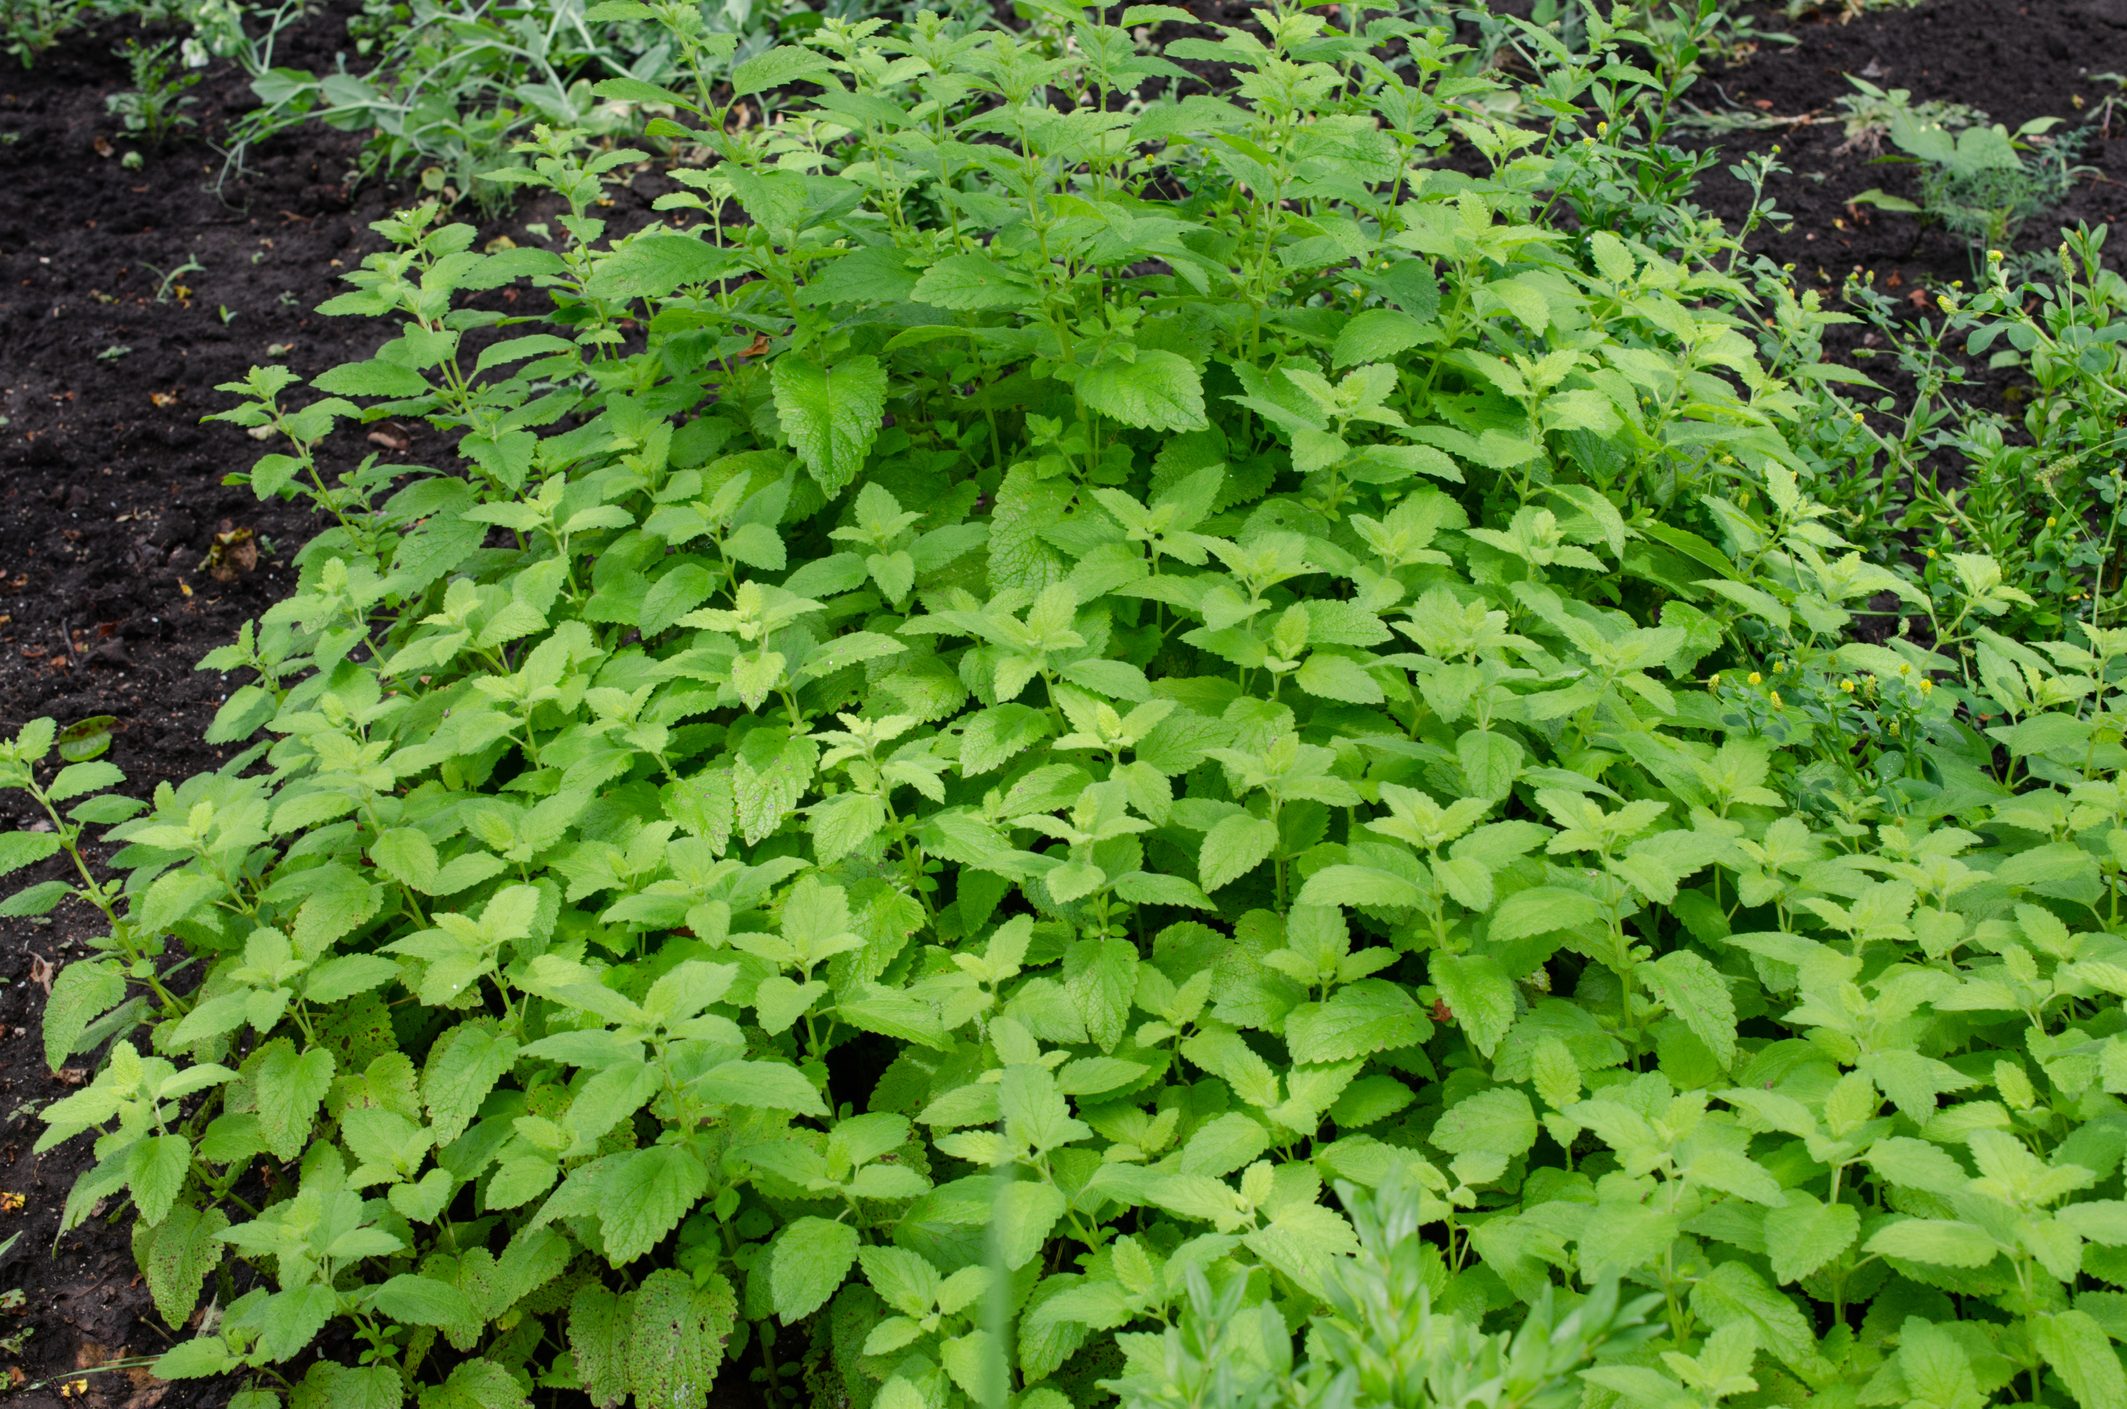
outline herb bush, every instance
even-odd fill
[[[93,1083],[47,1110],[44,1142],[97,1141],[65,1222],[130,1208],[140,1266],[178,1341],[163,1376],[243,1375],[237,1404],[501,1406],[567,1390],[597,1403],[700,1407],[753,1372],[771,1394],[866,1406],[1272,1405],[2121,1405],[2127,1274],[2121,661],[2127,636],[2089,620],[2029,645],[1993,630],[2022,595],[1977,555],[1942,589],[1865,560],[1833,530],[1795,445],[1836,407],[1808,353],[1827,315],[1739,267],[1672,187],[1689,160],[1647,146],[1687,59],[1589,15],[1581,51],[1519,29],[1534,78],[1475,72],[1444,33],[1283,9],[1148,53],[1130,30],[1182,14],[1054,14],[1067,43],[839,21],[734,67],[729,92],[646,93],[713,152],[657,227],[613,241],[596,213],[603,177],[640,159],[545,132],[500,179],[560,194],[562,247],[482,253],[431,205],[403,214],[328,311],[388,326],[376,356],[315,378],[259,369],[224,416],[282,443],[247,475],[258,494],[311,496],[333,522],[300,553],[300,588],[206,665],[244,672],[213,732],[251,745],[226,768],[126,800],[91,741],[32,724],[0,759],[52,824],[0,840],[11,869],[65,853],[75,868],[6,902],[17,916],[85,902],[109,931],[56,981],[44,1033],[50,1060],[101,1050]],[[320,469],[342,424],[412,414],[457,433],[458,464]],[[1852,615],[1892,599],[1928,621],[1925,639],[1859,640]],[[786,120],[727,134],[720,102],[773,88]],[[545,312],[507,318],[479,296],[513,282],[544,294]],[[1182,88],[1182,59],[1228,66],[1213,93]]]

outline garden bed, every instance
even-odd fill
[[[310,131],[251,152],[245,171],[218,188],[214,138],[249,99],[239,78],[219,69],[199,91],[198,127],[130,171],[103,100],[126,76],[104,35],[76,39],[0,81],[0,331],[8,347],[0,407],[0,725],[110,716],[114,758],[139,790],[214,766],[229,755],[200,741],[229,684],[193,665],[290,588],[289,557],[316,525],[306,508],[259,501],[222,477],[248,467],[259,449],[239,428],[199,420],[227,403],[213,388],[271,360],[310,374],[369,354],[373,325],[316,316],[328,271],[352,267],[380,243],[366,227],[392,209],[402,192],[344,185],[354,139]],[[1700,83],[1690,98],[1705,113],[1749,118],[1708,139],[1731,161],[1779,142],[1789,173],[1768,189],[1793,224],[1760,233],[1753,247],[1796,267],[1800,283],[1832,288],[1858,267],[1904,298],[1972,271],[1971,248],[1945,232],[1853,202],[1870,187],[1911,195],[1910,177],[1849,146],[1831,109],[1850,89],[1842,74],[1970,104],[2011,125],[2045,115],[2080,124],[2107,96],[2090,69],[2127,65],[2127,6],[2094,0],[2007,6],[1996,0],[1931,0],[1917,9],[1876,11],[1850,24],[1802,23],[1795,47],[1771,46]],[[65,910],[52,924],[0,921],[0,1191],[23,1194],[24,1208],[0,1214],[0,1236],[22,1234],[0,1266],[0,1289],[20,1287],[23,1306],[0,1314],[0,1341],[29,1332],[1,1362],[35,1385],[10,1403],[55,1404],[68,1372],[162,1351],[171,1343],[135,1274],[123,1222],[94,1220],[51,1250],[61,1200],[90,1157],[85,1141],[35,1156],[36,1110],[80,1083],[80,1071],[46,1074],[36,1024],[52,973],[79,952]],[[2079,159],[2094,170],[2027,228],[2119,221],[2127,206],[2127,116],[2094,133]],[[220,1403],[227,1391],[163,1385],[140,1373],[95,1375],[78,1403],[146,1406]],[[333,8],[289,32],[292,58],[329,65],[346,13]],[[364,427],[367,452],[419,457],[422,429],[388,421]],[[1735,183],[1714,170],[1699,198],[1729,220],[1746,213]]]

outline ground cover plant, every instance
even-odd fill
[[[100,731],[31,724],[0,765],[45,826],[7,835],[0,861],[68,867],[6,902],[16,916],[85,905],[107,921],[100,956],[60,971],[42,1035],[51,1064],[101,1053],[92,1081],[45,1112],[47,1143],[94,1141],[67,1223],[118,1210],[175,1345],[162,1376],[227,1376],[239,1404],[812,1401],[866,1405],[2119,1404],[2126,1281],[2118,896],[2127,838],[2111,595],[2035,594],[1963,539],[1912,563],[1836,528],[1855,409],[1817,353],[1834,320],[1687,206],[1697,160],[1663,140],[1712,7],[1661,26],[1503,27],[1523,78],[1478,69],[1450,34],[1386,17],[1279,8],[1152,49],[1131,32],[1179,11],[1049,12],[1044,35],[842,21],[751,57],[675,12],[608,3],[589,23],[659,23],[716,85],[609,82],[598,97],[668,110],[654,137],[706,148],[657,227],[609,240],[602,192],[642,154],[543,129],[493,181],[561,202],[557,249],[488,247],[433,202],[396,216],[328,312],[374,326],[378,351],[313,379],[257,368],[221,418],[274,443],[245,482],[320,510],[296,591],[208,661],[241,677],[209,737],[248,746],[228,767],[125,798]],[[2000,274],[1959,331],[2029,359],[2033,434],[2101,444],[2078,384],[2113,382],[2097,235],[2041,313]],[[387,419],[424,419],[453,437],[453,461],[333,469],[332,447]],[[728,128],[731,106],[773,91],[782,123]]]
[[[452,201],[466,199],[491,211],[507,206],[511,191],[478,178],[507,159],[511,145],[537,124],[568,128],[590,137],[640,137],[643,119],[630,102],[602,98],[594,91],[599,81],[622,77],[653,86],[721,83],[732,65],[762,52],[779,34],[793,40],[829,16],[855,20],[868,12],[866,4],[842,0],[817,8],[771,0],[742,0],[670,8],[669,17],[701,35],[714,33],[730,39],[717,61],[691,72],[664,25],[651,20],[589,24],[582,0],[525,8],[505,8],[462,0],[376,0],[347,22],[353,49],[332,72],[261,63],[253,85],[261,103],[235,131],[231,159],[239,164],[254,145],[316,124],[364,134],[360,174],[386,178],[417,172],[423,188]],[[762,110],[743,114],[747,121],[770,120]]]

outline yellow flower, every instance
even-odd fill
[[[2057,518],[2049,515],[2045,521],[2045,527],[2050,529],[2057,526]]]
[[[1998,249],[1990,249],[1987,253],[1987,257],[1990,262],[1999,263],[2005,258],[2004,252]]]
[[[1936,559],[1937,553],[1935,549],[1931,547],[1926,550],[1926,558],[1931,561]]]
[[[1776,660],[1773,664],[1773,669],[1776,674],[1784,674],[1787,668],[1787,663],[1783,660]]]
[[[1899,673],[1901,677],[1910,675],[1911,671],[1911,667],[1909,663],[1901,663],[1899,666]]]
[[[1931,693],[1933,687],[1933,683],[1931,678],[1923,677],[1919,683],[1919,688],[1923,694]]]
[[[1763,679],[1762,674],[1757,671],[1751,671],[1747,677],[1747,681],[1750,685],[1755,686],[1761,684]]]
[[[1854,692],[1855,685],[1852,679],[1842,679],[1839,683],[1840,690],[1844,693],[1850,694]]]

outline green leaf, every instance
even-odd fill
[[[1382,687],[1360,662],[1345,656],[1316,652],[1307,657],[1294,675],[1294,679],[1301,689],[1314,696],[1354,704],[1378,704],[1386,698]]]
[[[109,750],[118,720],[112,715],[96,715],[77,720],[58,732],[56,739],[58,753],[67,763],[81,762],[100,757]]]
[[[1639,965],[1636,972],[1648,991],[1703,1041],[1724,1069],[1733,1065],[1738,1045],[1734,1001],[1720,972],[1705,957],[1680,949]]]
[[[203,1336],[180,1342],[157,1358],[152,1367],[152,1373],[159,1379],[172,1381],[204,1378],[224,1373],[238,1362],[218,1336]]]
[[[737,1301],[729,1281],[720,1273],[712,1273],[700,1289],[688,1273],[668,1268],[650,1273],[635,1292],[627,1339],[628,1378],[638,1407],[662,1409],[704,1409],[737,1321]]]
[[[672,1231],[708,1190],[710,1176],[699,1160],[682,1145],[660,1145],[628,1153],[604,1179],[599,1188],[600,1221],[608,1259],[616,1268],[646,1254]]]
[[[1366,979],[1344,986],[1323,1002],[1306,1004],[1294,1009],[1286,1018],[1286,1042],[1295,1063],[1312,1064],[1339,1062],[1422,1043],[1431,1032],[1431,1022],[1405,987],[1384,980]]]
[[[2123,1372],[2119,1355],[2096,1318],[2079,1309],[2034,1314],[2029,1323],[2032,1343],[2081,1409],[2113,1409],[2127,1403],[2127,1372]]]
[[[876,358],[867,355],[847,357],[824,369],[791,353],[778,358],[771,369],[771,384],[781,427],[810,474],[826,494],[833,498],[857,476],[879,431],[886,398],[886,372]]]
[[[432,1277],[410,1274],[400,1274],[372,1289],[369,1295],[373,1306],[391,1319],[414,1325],[441,1326],[477,1320],[480,1316],[464,1293],[457,1287]]]
[[[1204,891],[1212,892],[1248,873],[1270,856],[1278,841],[1276,825],[1265,819],[1246,814],[1235,814],[1221,819],[1207,833],[1199,855],[1199,881]]]
[[[436,849],[428,837],[414,828],[400,827],[380,832],[370,847],[370,855],[379,870],[391,878],[425,893],[433,886],[438,876],[439,866]]]
[[[599,1409],[611,1409],[629,1397],[631,1381],[627,1357],[632,1325],[632,1297],[619,1296],[594,1281],[581,1286],[570,1301],[567,1322],[568,1342],[580,1386]]]
[[[1434,331],[1432,327],[1406,313],[1394,310],[1377,308],[1365,310],[1353,316],[1339,332],[1332,351],[1332,365],[1340,369],[1358,364],[1387,361],[1430,338]]]
[[[995,1201],[993,1231],[1004,1267],[1015,1271],[1033,1260],[1045,1246],[1056,1223],[1064,1216],[1067,1206],[1064,1194],[1047,1183],[1023,1180],[1000,1184]]]
[[[1766,1249],[1776,1278],[1784,1284],[1807,1278],[1852,1246],[1860,1230],[1860,1212],[1848,1204],[1824,1204],[1807,1195],[1790,1190],[1787,1204],[1768,1213],[1765,1222]]]
[[[1502,1087],[1480,1092],[1461,1100],[1444,1113],[1430,1134],[1432,1143],[1451,1154],[1487,1154],[1510,1158],[1521,1155],[1534,1144],[1538,1131],[1534,1110],[1526,1096],[1519,1089]]]
[[[737,65],[730,78],[732,97],[743,97],[815,78],[834,67],[825,56],[814,51],[790,45],[775,45]]]
[[[858,1231],[845,1223],[809,1215],[790,1222],[770,1248],[770,1285],[773,1310],[787,1325],[804,1318],[823,1305],[845,1279],[856,1258],[859,1245]]]
[[[0,875],[4,875],[36,863],[57,854],[61,848],[60,838],[54,832],[0,832]]]
[[[529,1409],[530,1401],[519,1381],[505,1367],[483,1358],[464,1361],[456,1366],[443,1384],[422,1389],[419,1409]]]
[[[733,252],[693,236],[653,230],[639,233],[596,260],[586,289],[594,299],[622,302],[663,297],[684,286],[707,284],[738,272],[740,264]]]
[[[62,802],[113,786],[124,781],[124,774],[116,765],[101,759],[71,764],[60,770],[46,790],[48,798],[55,802]]]
[[[739,1105],[800,1115],[825,1116],[828,1112],[817,1088],[802,1072],[782,1062],[732,1061],[721,1064],[697,1079],[694,1088],[701,1099],[712,1104]]]
[[[1601,903],[1588,894],[1553,886],[1537,886],[1516,892],[1504,899],[1493,913],[1487,933],[1491,943],[1502,944],[1533,936],[1606,923],[1607,915]]]
[[[114,961],[82,959],[63,967],[55,979],[45,1005],[42,1036],[46,1062],[54,1070],[58,1070],[73,1053],[90,1024],[123,1001],[126,993],[126,980]]]
[[[1886,1225],[1871,1236],[1865,1250],[1878,1255],[1934,1265],[1968,1268],[1982,1267],[1993,1261],[2000,1251],[1992,1238],[1978,1227],[1952,1220],[1931,1218],[1906,1218]]]
[[[1034,294],[1025,281],[984,254],[964,253],[947,256],[929,267],[916,282],[909,296],[917,302],[963,311],[971,311],[1025,307]]]
[[[1142,429],[1181,431],[1201,429],[1208,425],[1200,379],[1194,365],[1178,354],[1164,350],[1136,350],[1134,360],[1109,359],[1084,372],[1078,382],[1078,391],[1086,406],[1124,425]]]
[[[298,1053],[289,1038],[278,1038],[263,1047],[255,1078],[255,1093],[261,1132],[268,1150],[282,1161],[294,1161],[308,1142],[315,1116],[334,1075],[335,1062],[331,1052],[317,1047]]]
[[[1745,1263],[1726,1260],[1696,1281],[1689,1298],[1692,1310],[1715,1329],[1741,1321],[1753,1326],[1759,1343],[1798,1374],[1811,1378],[1830,1372],[1818,1350],[1811,1322],[1791,1300],[1769,1285]]]
[[[1402,909],[1423,909],[1429,902],[1430,896],[1410,879],[1374,867],[1339,864],[1324,867],[1309,877],[1295,903],[1304,906],[1376,907]]]
[[[158,1311],[168,1326],[182,1326],[191,1318],[207,1276],[219,1265],[225,1248],[218,1235],[230,1226],[227,1216],[218,1208],[198,1209],[178,1204],[154,1227],[140,1226],[134,1232],[134,1252]]]
[[[1076,942],[1066,953],[1064,967],[1065,985],[1090,1037],[1104,1051],[1112,1050],[1122,1037],[1135,991],[1139,957],[1136,947],[1126,939],[1110,938]]]
[[[164,1134],[143,1138],[126,1151],[127,1181],[142,1222],[151,1226],[160,1223],[169,1212],[190,1170],[192,1153],[190,1144],[182,1134]]]
[[[427,380],[413,368],[387,361],[373,360],[340,364],[315,378],[311,384],[322,391],[342,396],[413,398],[428,395],[432,389]]]
[[[448,1145],[464,1132],[494,1086],[514,1066],[519,1045],[489,1020],[474,1019],[448,1030],[431,1047],[422,1078],[422,1094],[439,1146]]]
[[[1518,1002],[1513,980],[1498,959],[1487,954],[1453,955],[1437,952],[1429,957],[1430,975],[1453,1016],[1451,1020],[1462,1028],[1481,1055],[1491,1057],[1517,1016]]]

